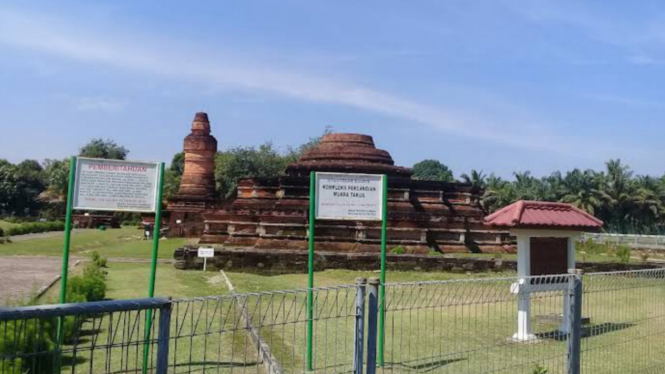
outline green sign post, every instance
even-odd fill
[[[314,268],[315,226],[316,220],[344,220],[361,221],[365,220],[382,221],[381,244],[381,266],[379,304],[379,345],[378,349],[379,365],[383,367],[384,331],[384,310],[386,267],[387,213],[387,175],[311,172],[310,177],[309,223],[308,231],[309,237],[307,316],[307,370],[314,370],[313,360],[314,302]]]
[[[73,210],[114,211],[127,211],[132,212],[155,213],[155,224],[152,248],[151,272],[149,281],[148,296],[153,298],[154,292],[159,242],[159,233],[161,229],[161,206],[163,193],[164,163],[150,163],[76,157],[71,157],[70,164],[66,210],[60,295],[59,299],[60,303],[67,303],[67,288],[69,257],[71,238]],[[152,324],[152,311],[148,310],[146,314],[145,343],[144,347],[143,372],[146,373],[148,368],[149,341]],[[64,320],[61,316],[58,322],[57,339],[58,348],[62,347],[64,335]],[[61,361],[58,359],[58,373],[61,368]]]

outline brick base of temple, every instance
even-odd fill
[[[244,249],[215,249],[215,256],[207,261],[207,270],[222,270],[272,275],[296,273],[307,273],[308,264],[308,253],[304,251],[287,251]],[[387,269],[393,271],[441,271],[459,273],[466,273],[498,271],[515,271],[517,265],[515,260],[464,258],[450,258],[439,256],[408,254],[403,255],[387,254]],[[378,253],[345,253],[317,251],[315,255],[315,271],[321,271],[331,269],[344,269],[362,271],[380,270],[380,257]],[[197,257],[197,247],[184,247],[176,250],[174,254],[175,268],[183,270],[201,270],[203,266],[203,259]],[[578,267],[587,272],[599,272],[659,268],[658,264],[588,263],[579,263]]]

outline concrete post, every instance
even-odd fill
[[[518,312],[517,331],[513,336],[513,340],[520,341],[526,341],[535,339],[535,335],[531,334],[530,323],[531,306],[530,299],[530,292],[526,290],[527,282],[529,282],[530,271],[531,251],[530,244],[531,238],[527,235],[517,234],[518,260]]]
[[[376,374],[378,333],[378,324],[379,288],[380,280],[377,278],[369,278],[368,303],[367,350],[367,365],[366,374]]]
[[[568,339],[568,374],[580,374],[581,370],[581,356],[582,320],[582,305],[583,289],[582,278],[580,274],[576,273],[574,276],[573,281],[571,281],[568,296],[570,300],[570,314],[571,316],[569,326],[570,335]]]
[[[565,334],[569,333],[570,319],[570,313],[571,307],[570,302],[570,298],[568,295],[568,289],[563,292],[563,306],[562,321],[559,330],[561,333]],[[576,261],[575,257],[576,251],[576,238],[570,236],[567,241],[567,257],[568,261],[567,265],[568,273],[571,274],[576,274]]]
[[[364,331],[365,309],[365,296],[367,279],[363,278],[356,278],[356,302],[355,309],[356,313],[355,320],[355,330],[354,339],[355,343],[353,364],[354,370],[354,374],[363,374],[364,343]]]

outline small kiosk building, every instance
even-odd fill
[[[516,236],[518,257],[518,282],[512,290],[518,294],[518,311],[517,332],[512,338],[517,341],[526,341],[535,339],[530,327],[530,312],[531,306],[530,293],[539,291],[537,287],[524,287],[530,276],[564,274],[575,270],[575,242],[583,232],[595,232],[602,228],[603,222],[584,211],[570,204],[532,201],[519,201],[486,217],[485,224],[498,228],[509,229],[512,236]],[[564,297],[563,321],[560,330],[565,333],[568,325],[568,298]],[[543,291],[565,290],[568,285],[553,283],[543,287]]]

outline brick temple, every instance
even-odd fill
[[[376,148],[372,136],[357,134],[329,134],[324,136],[319,145],[304,153],[297,162],[288,166],[283,176],[275,178],[246,178],[239,181],[237,196],[227,201],[216,200],[214,194],[214,158],[217,142],[210,134],[210,125],[206,113],[198,113],[192,126],[192,133],[185,138],[185,167],[179,194],[168,203],[170,235],[200,236],[199,243],[225,247],[276,250],[307,250],[307,242],[310,171],[382,174],[388,175],[388,249],[401,246],[405,253],[426,253],[431,250],[443,252],[496,252],[515,251],[507,231],[493,229],[483,225],[485,213],[479,202],[483,192],[469,184],[419,180],[412,178],[412,169],[395,165],[389,152]],[[345,221],[319,221],[315,232],[317,247],[319,251],[375,252],[380,250],[380,222]]]

